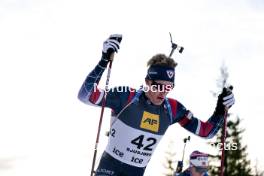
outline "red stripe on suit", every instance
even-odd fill
[[[90,102],[94,104],[96,103],[101,94],[102,93],[104,92],[100,92],[98,88],[96,86],[96,90],[94,91],[92,91],[92,93],[89,99]]]
[[[213,125],[212,124],[207,122],[202,122],[201,120],[201,127],[199,132],[199,136],[205,137],[209,135],[210,131],[213,129]]]

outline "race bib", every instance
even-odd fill
[[[138,167],[146,167],[151,157],[151,156],[160,140],[162,136],[163,135],[159,135],[139,130],[131,127],[122,122],[121,120],[117,119],[113,125],[112,126],[110,132],[108,144],[106,148],[106,152],[116,159],[125,163],[131,165]]]

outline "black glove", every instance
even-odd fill
[[[114,52],[118,52],[119,47],[120,48],[119,44],[120,45],[122,39],[122,35],[120,34],[112,34],[103,44],[103,48],[102,52],[103,56],[104,59],[108,60],[112,59],[110,57]]]
[[[177,168],[176,169],[176,173],[181,173],[183,168],[183,162],[182,161],[178,161]]]
[[[222,93],[218,96],[217,105],[216,104],[215,114],[218,115],[224,115],[226,110],[228,110],[235,102],[234,96],[232,92],[233,87],[231,86],[228,88],[223,88],[223,89]]]

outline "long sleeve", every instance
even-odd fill
[[[178,123],[184,128],[192,133],[204,138],[213,138],[222,126],[223,125],[224,119],[223,115],[218,115],[214,114],[205,122],[204,122],[197,118],[179,102],[177,100],[171,99],[169,99],[172,108],[173,120],[174,123]]]
[[[89,104],[96,105],[100,104],[103,98],[105,91],[103,90],[98,88],[97,85],[99,82],[103,73],[107,66],[108,62],[108,60],[102,58],[93,70],[89,73],[81,87],[79,91],[78,96],[79,100],[85,103],[85,104]]]
[[[112,109],[112,111],[115,114],[119,113],[126,104],[128,100],[129,95],[135,90],[131,88],[123,86],[111,88],[106,92],[105,90],[98,88],[98,84],[104,71],[107,67],[108,61],[102,58],[93,70],[89,73],[81,87],[79,91],[78,96],[79,100],[83,102],[88,105],[101,106],[103,101],[104,94],[106,94],[106,101],[105,106]]]

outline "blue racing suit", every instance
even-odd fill
[[[167,97],[162,105],[153,105],[145,95],[143,89],[136,90],[128,87],[115,87],[106,92],[106,91],[98,88],[97,86],[103,73],[107,66],[108,61],[102,58],[95,68],[90,73],[85,80],[79,92],[78,97],[80,100],[86,104],[101,106],[103,101],[104,94],[106,93],[105,107],[112,109],[112,116],[110,132],[108,143],[96,172],[96,176],[142,176],[147,165],[157,145],[169,126],[173,124],[178,123],[184,128],[192,133],[205,138],[212,138],[223,125],[223,116],[213,114],[206,123],[197,118],[178,101]]]

